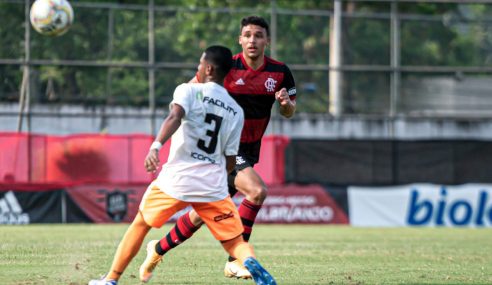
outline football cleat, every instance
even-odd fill
[[[273,277],[267,272],[255,258],[249,257],[244,261],[244,265],[248,270],[251,273],[252,277],[257,285],[275,285],[277,284]]]
[[[97,280],[93,280],[89,281],[88,285],[117,285],[118,281],[114,280],[105,280],[105,276],[101,277],[103,278]]]
[[[159,255],[155,250],[156,244],[160,241],[158,240],[152,240],[148,242],[147,247],[147,254],[146,258],[142,264],[139,269],[139,277],[141,281],[145,283],[149,281],[153,275],[153,272],[156,267],[162,260],[162,255]]]
[[[252,277],[249,271],[241,264],[239,260],[236,260],[232,261],[227,261],[224,269],[224,276],[230,278],[247,279],[251,279]]]

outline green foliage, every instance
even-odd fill
[[[169,103],[176,85],[187,81],[192,77],[202,51],[209,45],[220,44],[230,47],[234,53],[240,52],[240,46],[237,42],[240,18],[255,13],[271,21],[272,6],[270,0],[155,0],[155,59],[159,67],[156,71],[156,98],[159,105]],[[148,0],[83,0],[74,2],[75,22],[68,33],[60,37],[45,37],[31,30],[31,59],[36,60],[87,60],[93,63],[112,62],[123,64],[143,64],[149,62]],[[434,19],[424,20],[401,18],[401,64],[431,66],[490,66],[492,62],[492,26],[488,20],[492,14],[492,5],[480,4],[432,3],[398,2],[398,11],[403,15],[423,15]],[[31,92],[36,94],[32,103],[72,103],[148,106],[149,78],[146,67],[71,67],[56,65],[34,66]],[[330,13],[333,9],[333,1],[315,0],[277,0],[275,44],[277,59],[290,65],[312,65],[323,67],[329,66],[330,44]],[[349,65],[390,65],[390,2],[343,1],[343,63]],[[343,84],[344,108],[347,113],[387,113],[389,102],[389,73],[372,72],[368,74],[345,74]],[[24,2],[0,2],[1,35],[0,59],[24,59]],[[318,68],[324,71],[292,69],[298,88],[298,112],[326,112],[328,108],[328,73],[322,68]],[[1,65],[0,70],[0,101],[17,101],[23,69],[18,66]],[[117,4],[113,10],[106,7],[90,8],[80,5],[80,3]],[[125,4],[137,5],[128,8]],[[375,12],[378,17],[371,19]]]
[[[259,260],[275,277],[278,284],[289,285],[342,284],[491,284],[492,246],[490,242],[492,235],[491,229],[423,228],[354,228],[343,226],[304,225],[256,225],[251,240]],[[87,284],[88,280],[99,277],[109,269],[114,253],[128,225],[48,225],[2,226],[0,232],[0,247],[2,254],[0,261],[0,282],[5,285],[22,284],[71,284],[76,285]],[[224,278],[222,272],[227,255],[205,226],[189,240],[167,254],[156,270],[151,284],[251,284],[249,282]],[[119,281],[121,285],[138,284],[138,267],[145,257],[144,245]],[[158,239],[170,228],[167,224],[163,229],[152,230],[145,240]]]

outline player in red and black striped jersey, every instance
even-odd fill
[[[243,109],[245,118],[238,154],[236,158],[236,168],[229,177],[229,191],[232,197],[238,191],[244,194],[245,198],[238,209],[244,227],[243,238],[248,241],[257,215],[267,195],[267,188],[264,182],[253,168],[259,159],[261,141],[270,119],[273,104],[277,101],[279,105],[279,113],[288,119],[294,115],[296,108],[296,89],[294,79],[288,67],[282,63],[265,56],[265,51],[270,39],[268,23],[261,17],[251,16],[242,19],[240,29],[239,42],[243,51],[233,57],[233,67],[224,80],[224,86],[230,94]],[[195,212],[191,211],[180,217],[175,225],[167,235],[156,244],[155,251],[161,256],[190,237],[203,223],[200,218]],[[250,273],[238,262],[231,257],[225,266],[224,273],[226,277],[251,278]],[[141,271],[151,271],[155,268],[141,268]],[[198,75],[190,82],[200,82]]]
[[[281,96],[281,90],[285,89],[289,96],[291,102],[295,102],[296,90],[293,77],[288,67],[282,63],[265,56],[263,56],[263,64],[256,69],[254,69],[248,65],[248,59],[242,52],[233,57],[233,68],[226,77],[224,84],[229,93],[243,109],[245,114],[245,122],[241,136],[240,155],[249,162],[250,166],[257,163],[259,158],[261,140],[269,122],[272,107],[277,99],[276,96]],[[290,117],[295,109],[294,103],[292,109],[287,112]]]

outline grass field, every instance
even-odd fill
[[[409,228],[371,229],[331,226],[307,226],[257,225],[252,240],[259,260],[276,277],[278,284],[455,284],[492,284],[492,229]],[[108,269],[116,246],[127,226],[123,225],[31,225],[27,226],[0,226],[0,285],[19,284],[61,284],[72,285],[87,284],[88,279],[100,276]],[[167,254],[165,259],[156,270],[156,274],[149,284],[254,284],[250,281],[223,278],[222,270],[227,255],[207,230],[202,229],[189,241]],[[143,247],[139,254],[130,265],[119,284],[138,284],[138,266],[145,256]],[[163,229],[151,231],[146,241],[157,238],[170,228],[166,225]]]

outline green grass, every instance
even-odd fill
[[[424,284],[492,284],[492,229],[407,228],[373,229],[332,226],[308,226],[256,225],[252,241],[259,260],[277,279],[278,284]],[[100,276],[109,268],[116,246],[128,225],[31,225],[27,226],[0,226],[0,285],[59,284],[73,285],[86,284],[89,279]],[[252,281],[225,279],[222,272],[226,256],[219,243],[215,241],[205,227],[187,242],[167,254],[164,261],[159,266],[150,284],[253,284]],[[121,285],[138,284],[138,267],[144,258],[144,246],[119,281]],[[168,230],[169,225],[160,230],[152,230],[146,240],[155,239]]]

